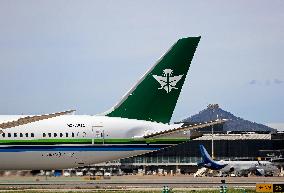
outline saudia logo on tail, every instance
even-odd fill
[[[164,69],[163,72],[162,76],[153,75],[154,78],[158,81],[161,86],[161,87],[157,89],[164,89],[167,93],[171,92],[172,89],[179,89],[176,86],[176,85],[181,79],[183,75],[173,76],[173,70],[169,69]]]

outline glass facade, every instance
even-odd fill
[[[260,157],[264,159],[268,156],[265,150],[276,151],[279,155],[280,150],[284,150],[284,137],[278,137],[272,138],[272,140],[264,139],[237,140],[214,140],[214,155],[215,159],[222,160],[246,159],[251,160],[255,160]],[[184,163],[197,163],[201,161],[201,157],[199,149],[199,145],[203,144],[211,156],[211,140],[193,140],[188,142],[167,148],[160,150],[160,151],[148,153],[144,155],[134,157],[121,160],[121,163],[146,163],[150,164],[152,163],[161,164],[172,163],[180,163],[181,165]]]

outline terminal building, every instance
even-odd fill
[[[190,141],[157,151],[134,157],[123,159],[105,164],[98,164],[94,166],[98,169],[103,166],[104,166],[106,170],[110,169],[114,170],[118,170],[131,173],[140,172],[147,174],[152,172],[163,171],[167,173],[182,173],[187,174],[196,172],[198,168],[197,165],[201,160],[201,154],[199,149],[199,145],[204,145],[210,155],[212,155],[212,142],[213,140],[214,159],[219,160],[270,160],[275,157],[280,158],[284,155],[284,133],[280,133],[273,129],[263,125],[244,120],[220,109],[218,105],[214,104],[215,105],[208,105],[207,109],[200,112],[201,116],[192,116],[194,121],[206,122],[211,117],[217,117],[231,120],[227,125],[221,124],[213,127],[207,127],[199,129],[200,136]],[[215,114],[219,112],[219,116]],[[199,118],[201,117],[205,117],[205,119]],[[188,123],[192,124],[193,122]]]
[[[203,136],[187,142],[155,152],[149,153],[139,156],[120,160],[119,163],[120,168],[126,171],[131,170],[137,171],[142,168],[145,172],[150,171],[154,171],[159,169],[163,169],[168,172],[181,173],[194,173],[197,169],[197,163],[201,161],[201,154],[199,150],[199,145],[204,145],[208,151],[209,154],[212,155],[212,134],[204,134]],[[221,160],[269,160],[274,157],[278,157],[284,154],[284,134],[266,134],[248,133],[250,134],[241,133],[239,134],[213,134],[214,159]]]

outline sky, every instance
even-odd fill
[[[56,0],[47,1],[31,0],[20,1],[0,0],[0,81],[1,89],[0,114],[42,114],[73,109],[77,110],[76,114],[96,114],[107,110],[120,100],[123,95],[179,38],[191,36],[202,36],[193,60],[179,100],[173,115],[172,121],[178,121],[197,113],[211,103],[218,103],[221,108],[245,119],[260,123],[284,123],[284,60],[283,56],[284,44],[284,1],[280,0],[269,1],[257,0],[248,1],[244,0],[233,1],[221,0],[187,1],[147,0],[143,1],[91,0],[72,1]]]

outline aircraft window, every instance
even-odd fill
[[[31,133],[31,137],[34,137],[34,133]]]
[[[11,133],[8,133],[8,137],[11,137]]]
[[[3,139],[5,137],[5,133],[3,133],[2,135]]]
[[[25,133],[25,136],[28,137],[28,133]]]
[[[66,133],[66,137],[68,137],[68,133]]]
[[[17,133],[14,133],[14,137],[17,137]]]
[[[52,136],[51,133],[48,133],[48,136],[51,137]]]
[[[72,131],[72,137],[75,137],[75,135]]]
[[[43,137],[46,137],[46,133],[43,133]]]
[[[20,133],[20,137],[23,137],[23,133]]]
[[[57,137],[57,133],[54,133],[54,137]]]
[[[63,137],[63,133],[60,133],[60,137]]]

